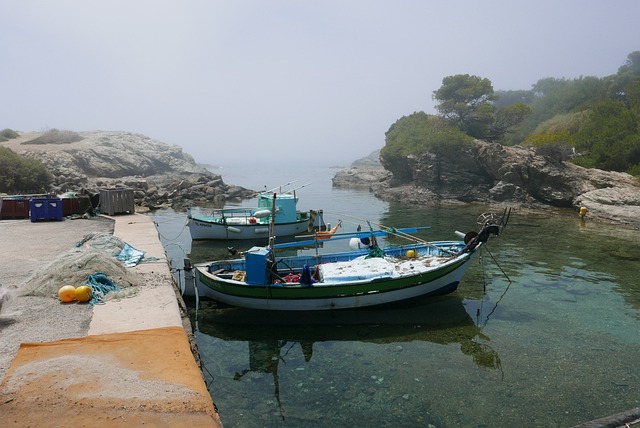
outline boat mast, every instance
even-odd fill
[[[308,183],[307,183],[303,185],[297,187],[287,192],[290,193],[295,192],[295,191],[303,188],[307,186],[313,184],[310,182]]]
[[[269,242],[268,246],[271,251],[273,252],[274,248],[275,238],[275,226],[276,204],[276,193],[274,192],[273,194],[272,203],[270,223],[269,230]]]
[[[282,193],[282,187],[285,187],[297,182],[300,180],[295,180],[284,184],[280,185],[268,190],[265,190],[264,193],[269,193],[274,192],[279,189]],[[265,186],[266,188],[266,185]]]

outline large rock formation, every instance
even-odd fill
[[[334,177],[334,186],[362,185],[367,182],[363,178],[370,177],[369,186],[376,195],[384,199],[420,204],[477,202],[525,207],[554,207],[579,209],[583,205],[589,209],[589,216],[611,222],[640,226],[640,182],[628,174],[583,168],[553,157],[540,155],[531,149],[517,146],[511,147],[477,140],[459,150],[440,154],[428,153],[418,156],[409,156],[392,162],[381,158],[381,168],[372,173],[371,167],[363,169],[355,164],[349,170],[341,172]]]
[[[51,193],[78,192],[97,193],[99,188],[128,187],[134,189],[136,205],[150,207],[169,205],[179,209],[193,205],[221,204],[224,200],[250,198],[255,195],[255,191],[225,184],[220,176],[196,164],[191,156],[183,152],[181,147],[160,142],[143,135],[124,132],[91,131],[76,133],[78,141],[41,143],[38,139],[43,133],[22,133],[20,137],[0,144],[24,156],[39,159],[55,177]]]
[[[380,150],[376,150],[364,158],[359,159],[353,162],[349,168],[338,171],[332,179],[333,186],[337,187],[354,188],[368,188],[373,191],[373,187],[378,187],[392,178],[392,173],[384,169],[380,161]]]

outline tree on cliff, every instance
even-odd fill
[[[576,135],[577,149],[585,153],[584,157],[576,159],[576,163],[589,167],[596,167],[600,169],[627,172],[636,175],[640,175],[640,110],[630,108],[621,101],[609,100],[598,103],[592,107],[588,113],[587,119]]]
[[[437,90],[433,92],[433,99],[437,101],[436,109],[448,122],[471,137],[493,141],[500,141],[504,135],[520,123],[532,111],[525,103],[518,103],[506,105],[498,109],[495,104],[499,97],[494,92],[491,80],[467,74],[461,75],[448,76],[443,79],[443,85]]]
[[[578,156],[571,160],[578,165],[602,169],[627,172],[640,177],[640,50],[628,55],[627,63],[620,67],[617,74],[603,78],[591,77],[581,77],[574,79],[561,79],[547,78],[539,80],[533,87],[535,96],[531,103],[533,112],[520,127],[521,141],[513,141],[514,145],[523,141],[545,152],[570,154],[574,149]],[[570,158],[563,155],[563,160]]]
[[[471,136],[477,138],[483,138],[485,130],[492,120],[496,108],[490,103],[496,99],[492,85],[490,80],[467,74],[444,77],[442,86],[437,90],[433,92],[433,99],[439,102],[435,107],[441,115],[454,126]]]
[[[545,77],[537,81],[530,90],[504,91],[494,92],[490,79],[464,74],[444,77],[442,86],[432,94],[439,116],[417,113],[399,120],[387,131],[385,148],[381,152],[381,157],[388,161],[424,150],[447,149],[447,144],[431,144],[435,141],[443,142],[449,138],[444,136],[442,122],[450,125],[447,133],[454,129],[471,137],[507,145],[529,145],[548,158],[560,162],[569,160],[578,165],[608,170],[622,171],[640,177],[640,50],[628,54],[626,63],[619,68],[617,74],[605,77],[583,76],[573,79]],[[426,134],[436,133],[435,137]]]
[[[632,102],[629,98],[635,98],[636,103],[638,99],[637,92],[638,85],[637,84],[640,77],[640,51],[634,51],[628,55],[626,63],[620,67],[619,66],[618,72],[613,78],[612,90],[613,94],[612,98],[628,103]]]

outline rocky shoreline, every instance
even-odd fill
[[[92,131],[77,133],[83,139],[74,142],[64,143],[34,144],[30,143],[44,133],[35,132],[21,133],[20,137],[0,144],[21,155],[40,160],[55,177],[49,192],[53,194],[75,193],[79,195],[93,197],[98,194],[100,188],[133,188],[136,207],[144,210],[170,206],[180,211],[193,205],[208,206],[221,205],[228,200],[240,200],[254,197],[257,192],[238,186],[226,184],[220,176],[197,164],[190,155],[183,153],[182,148],[165,144],[139,134],[123,132]]]
[[[588,209],[587,218],[606,223],[624,225],[635,229],[640,228],[640,182],[629,174],[582,168],[571,163],[537,154],[534,150],[521,147],[505,147],[498,144],[477,141],[465,149],[450,156],[439,156],[429,153],[419,157],[409,156],[397,164],[384,164],[372,161],[380,152],[374,152],[368,157],[353,163],[350,167],[337,173],[333,179],[333,186],[338,187],[367,188],[377,197],[384,200],[421,205],[454,205],[476,202],[498,207],[508,206],[522,210],[572,210],[577,214],[582,206]]]
[[[587,207],[589,217],[594,220],[640,228],[640,182],[628,174],[583,168],[549,155],[539,154],[532,149],[518,146],[509,147],[477,140],[463,148],[447,153],[433,153],[381,161],[379,150],[355,162],[348,168],[337,172],[332,180],[335,187],[367,188],[379,199],[422,205],[441,205],[477,202],[493,206],[540,210],[571,209],[578,213],[580,207]],[[24,156],[39,159],[55,177],[50,193],[57,194],[72,192],[96,199],[99,188],[133,188],[137,211],[166,207],[182,210],[192,206],[221,207],[225,202],[254,198],[257,191],[225,183],[221,176],[198,164],[178,146],[162,143],[140,134],[123,132],[91,131],[78,133],[79,138],[74,142],[33,144],[44,133],[32,132],[21,133],[20,137],[0,144]]]

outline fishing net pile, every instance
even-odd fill
[[[19,295],[38,296],[56,296],[59,289],[65,285],[72,285],[76,287],[86,283],[91,275],[102,273],[121,289],[131,288],[143,284],[141,276],[126,268],[124,264],[115,257],[126,244],[123,240],[106,233],[91,233],[84,236],[83,240],[78,243],[77,247],[63,254],[46,266],[33,272],[19,288]],[[122,291],[123,297],[132,293],[133,289]]]
[[[84,235],[82,240],[75,245],[79,248],[89,248],[103,252],[114,256],[120,253],[125,246],[127,245],[125,241],[109,233],[103,232],[91,232],[85,235]]]

